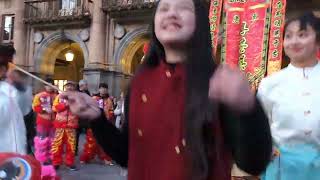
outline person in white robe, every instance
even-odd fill
[[[270,121],[275,153],[272,161],[265,172],[262,176],[263,180],[320,180],[320,83],[320,65],[316,55],[317,50],[320,46],[320,20],[315,17],[311,12],[288,22],[285,28],[284,49],[286,54],[290,59],[290,64],[286,68],[263,79],[258,90],[258,96],[261,100]]]
[[[0,144],[0,153],[7,152],[22,154],[26,154],[26,130],[25,126],[22,112],[17,102],[19,98],[18,92],[15,87],[14,87],[4,80],[7,72],[8,66],[8,62],[12,60],[13,55],[15,51],[14,51],[13,47],[8,46],[4,45],[0,45],[0,135],[1,139]]]

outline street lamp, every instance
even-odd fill
[[[74,57],[74,53],[70,50],[66,52],[68,53],[65,54],[66,61],[70,62],[73,61]]]

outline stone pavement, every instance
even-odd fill
[[[94,161],[90,164],[81,165],[79,162],[79,157],[80,156],[76,157],[78,171],[71,171],[64,166],[61,166],[58,172],[62,180],[127,180],[127,177],[121,173],[121,168],[117,166],[116,165],[112,166],[105,165],[100,162],[97,160]],[[85,139],[85,137],[83,133],[80,137],[79,148],[79,156],[82,151],[83,146]]]
[[[93,164],[82,165],[78,165],[79,170],[77,171],[70,171],[66,168],[62,166],[58,171],[58,173],[60,176],[62,180],[127,180],[126,176],[121,175],[120,171],[121,171],[119,167],[117,166],[108,166],[96,163],[91,163]]]

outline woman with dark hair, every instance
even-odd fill
[[[69,93],[64,94],[69,100],[71,110],[77,114],[92,120],[91,124],[95,137],[104,149],[118,164],[128,167],[128,180],[183,180],[190,179],[201,180],[209,179],[230,180],[231,176],[230,172],[233,160],[242,170],[257,175],[265,169],[271,156],[271,135],[268,120],[244,76],[239,72],[225,66],[217,67],[214,63],[211,50],[208,15],[208,8],[203,0],[162,0],[157,3],[152,29],[152,37],[146,59],[131,83],[129,92],[125,101],[125,114],[126,120],[122,130],[120,131],[104,119],[94,102],[87,96]]]
[[[320,115],[319,111],[320,103],[320,65],[317,58],[317,52],[320,47],[320,20],[311,11],[297,18],[288,21],[285,27],[284,48],[286,54],[290,59],[290,63],[288,67],[275,74],[263,79],[259,88],[258,94],[269,117],[271,124],[271,128],[274,145],[275,157],[268,167],[263,179],[266,180],[273,180],[277,179],[286,180],[316,180],[320,179]]]

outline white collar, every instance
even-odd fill
[[[315,66],[311,67],[303,67],[305,68],[297,67],[295,66],[290,63],[287,68],[288,68],[288,70],[296,75],[305,79],[309,79],[314,73],[319,72],[320,72],[320,62],[318,62]]]

